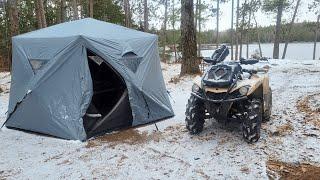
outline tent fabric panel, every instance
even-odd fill
[[[52,121],[56,123],[56,125],[66,129],[68,133],[69,139],[78,139],[82,140],[86,139],[86,134],[83,125],[82,117],[83,117],[90,103],[92,95],[92,84],[91,77],[86,58],[87,58],[85,48],[79,44],[77,46],[59,59],[60,62],[65,62],[35,90],[40,94],[42,94],[44,103],[47,107],[50,113]],[[60,131],[55,134],[61,135],[66,132]]]
[[[24,100],[20,103],[18,107],[10,117],[6,123],[6,127],[11,128],[16,128],[31,131],[37,132],[54,136],[66,139],[71,139],[67,134],[66,129],[61,129],[61,126],[57,126],[55,121],[52,121],[50,114],[46,109],[46,105],[41,102],[41,98],[35,93],[31,93],[26,96]],[[57,134],[57,132],[65,132],[61,133]]]
[[[86,134],[83,125],[82,117],[83,117],[90,103],[92,95],[92,85],[90,73],[86,58],[86,51],[83,51],[84,47],[79,44],[58,59],[56,59],[52,66],[59,66],[59,68],[51,68],[48,70],[54,72],[43,74],[45,80],[33,88],[30,94],[38,94],[38,101],[31,99],[24,99],[23,102],[28,102],[28,107],[18,105],[18,109],[22,109],[25,114],[34,114],[33,116],[34,121],[45,121],[50,120],[51,125],[49,130],[43,123],[33,123],[32,126],[39,132],[43,132],[44,130],[52,135],[68,139],[73,139],[86,140]],[[46,110],[41,112],[47,114],[38,117],[34,112],[34,108],[38,106],[40,103]],[[21,122],[25,127],[29,127],[30,119],[28,118],[22,118],[28,120]],[[7,123],[13,121],[10,116]],[[39,118],[43,117],[47,118],[44,120]],[[55,131],[51,132],[53,128]]]
[[[70,42],[64,43],[68,46],[63,47],[63,51],[55,55],[52,59],[52,63],[50,59],[44,66],[44,67],[37,71],[37,73],[34,72],[28,58],[28,52],[26,52],[24,46],[33,47],[31,51],[37,52],[37,48],[32,46],[34,45],[32,40],[27,44],[22,45],[20,40],[13,38],[13,50],[12,73],[12,81],[10,91],[10,97],[8,111],[8,118],[12,112],[15,108],[16,104],[22,101],[22,100],[28,92],[32,90],[35,86],[40,84],[40,80],[44,78],[49,76],[48,72],[53,72],[52,65],[53,63],[56,66],[58,59],[72,48],[74,48],[75,41],[73,40]],[[44,38],[43,42],[48,42],[48,40]]]
[[[155,104],[154,104],[157,108],[161,108],[165,111],[169,111],[173,116],[173,112],[172,108],[167,92],[161,69],[159,53],[158,52],[158,46],[157,41],[154,41],[151,48],[150,47],[147,54],[146,52],[144,56],[145,62],[146,62],[144,66],[142,66],[139,72],[138,76],[141,82],[139,83],[141,90],[145,95],[147,97],[151,100],[157,103]]]
[[[8,117],[13,110],[14,110],[15,106],[18,102],[21,102],[27,93],[28,91],[28,82],[32,81],[34,74],[34,73],[28,61],[26,61],[26,57],[27,57],[23,50],[15,40],[13,40],[12,45],[12,69],[10,93],[10,97],[8,109]]]
[[[23,50],[25,56],[28,60],[32,59],[49,60],[53,59],[54,57],[71,44],[78,39],[81,36],[77,35],[79,36],[75,36],[64,38],[37,38],[29,39],[13,37],[13,38],[17,43],[19,47]]]

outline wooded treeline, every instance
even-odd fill
[[[73,20],[77,20],[82,18],[91,17],[108,22],[114,23],[138,29],[143,29],[138,24],[133,22],[131,15],[135,10],[132,8],[137,8],[137,4],[146,3],[144,2],[140,2],[136,4],[129,5],[129,0],[51,0],[7,0],[5,1],[1,0],[0,3],[0,67],[10,65],[11,53],[11,37],[20,34],[43,28],[57,24]],[[128,12],[124,10],[124,6],[129,8]]]
[[[166,47],[170,45],[173,49],[176,60],[177,58],[177,51],[182,50],[188,54],[182,53],[182,62],[187,61],[197,62],[194,59],[201,55],[199,47],[204,43],[217,43],[228,43],[236,47],[236,51],[231,53],[232,59],[237,59],[244,56],[241,50],[243,46],[253,42],[257,42],[261,43],[270,42],[274,42],[274,58],[280,58],[279,51],[279,43],[284,42],[288,43],[294,41],[316,41],[320,39],[317,35],[320,28],[314,19],[312,23],[308,22],[295,24],[295,18],[299,15],[301,3],[308,3],[310,10],[319,16],[320,0],[312,0],[307,2],[299,0],[0,0],[0,69],[3,62],[9,66],[11,57],[11,38],[12,36],[68,21],[89,17],[121,25],[143,31],[158,34],[162,57],[164,61],[167,59],[166,52]],[[261,27],[257,21],[256,14],[260,10],[275,17],[276,26]],[[230,21],[230,30],[219,32],[220,16],[229,13],[233,15]],[[227,12],[222,12],[220,8],[222,4],[228,2],[232,2],[232,9]],[[216,18],[215,29],[211,28],[204,28],[210,17]],[[281,17],[286,13],[292,14],[292,21],[285,23]],[[190,63],[189,71],[192,65],[195,64]],[[285,53],[281,56],[285,58]]]
[[[316,26],[316,22],[305,22],[301,23],[295,23],[292,28],[291,35],[289,42],[310,42],[314,41],[314,31]],[[261,43],[272,43],[274,38],[274,30],[275,26],[261,27],[260,26],[257,28],[251,29],[248,33],[250,43],[254,43],[258,42],[258,38],[257,34],[259,31]],[[204,44],[209,44],[216,43],[216,30],[206,30],[199,33],[198,31],[198,37],[200,41]],[[173,34],[178,41],[179,43],[181,31],[179,30],[172,31],[170,28],[167,32],[167,43],[172,44],[177,41],[174,41]],[[219,32],[219,36],[220,42],[230,44],[231,40],[230,33],[231,35],[231,30],[227,30],[225,31]],[[284,43],[286,39],[285,37],[289,24],[284,24],[281,28],[281,32],[280,43]],[[320,36],[318,36],[317,39],[318,43],[320,40]],[[163,38],[160,34],[160,40]]]

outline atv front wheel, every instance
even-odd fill
[[[205,110],[204,103],[199,99],[192,95],[191,96],[190,98],[189,98],[185,113],[186,117],[185,122],[186,120],[186,127],[191,134],[199,134],[203,129],[205,114]]]
[[[249,100],[248,105],[246,105],[247,112],[244,118],[244,120],[242,124],[243,138],[249,143],[257,142],[258,141],[260,137],[260,133],[262,118],[262,108],[261,101],[258,99],[251,99],[253,100]]]

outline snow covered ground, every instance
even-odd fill
[[[225,127],[213,121],[207,121],[203,132],[197,136],[190,136],[184,126],[184,113],[187,100],[189,96],[192,83],[192,77],[186,77],[182,79],[177,79],[181,65],[162,64],[165,81],[168,89],[171,93],[173,106],[176,114],[174,118],[157,123],[159,131],[152,125],[141,127],[107,135],[85,142],[63,140],[46,136],[3,128],[0,132],[0,179],[101,179],[105,178],[112,179],[268,179],[268,173],[266,165],[269,160],[281,161],[291,163],[307,163],[320,166],[320,112],[319,102],[320,92],[320,61],[306,61],[270,60],[270,78],[273,91],[273,109],[271,121],[263,125],[261,140],[254,144],[248,144],[243,141],[240,130],[232,125]],[[0,88],[4,90],[0,95],[0,122],[1,126],[5,120],[9,95],[10,77],[9,73],[0,73]]]

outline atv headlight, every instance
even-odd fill
[[[249,87],[245,86],[244,86],[239,89],[239,93],[244,96],[245,94],[246,96],[249,90]]]
[[[193,84],[192,88],[192,92],[197,92],[201,89],[200,88],[198,85],[194,84]]]

